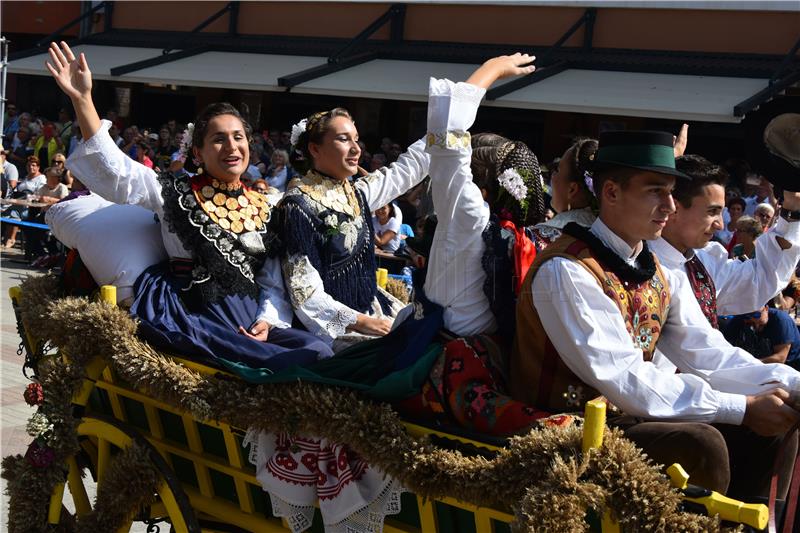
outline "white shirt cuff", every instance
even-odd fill
[[[794,246],[800,245],[800,221],[794,221],[790,222],[781,217],[779,217],[773,230],[776,234],[781,236],[791,243]]]
[[[713,421],[717,423],[736,425],[741,425],[745,414],[746,406],[746,395],[717,392],[719,400],[719,405],[717,413]]]
[[[455,83],[446,79],[438,80],[431,77],[429,89],[428,124],[427,146],[440,148],[461,150],[470,148],[470,140],[468,131],[476,118],[477,110],[486,91],[482,88],[463,82]]]

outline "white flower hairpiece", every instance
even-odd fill
[[[523,202],[527,198],[528,190],[522,177],[514,168],[509,168],[502,173],[498,178],[499,184],[513,197],[519,202]]]
[[[181,139],[179,149],[180,155],[179,159],[184,162],[188,156],[189,148],[191,147],[194,130],[194,123],[189,123],[183,133]]]
[[[305,118],[292,126],[291,137],[290,141],[292,147],[296,146],[298,141],[300,137],[306,130],[308,120]]]

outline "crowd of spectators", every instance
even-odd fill
[[[20,112],[13,102],[6,105],[2,136],[2,197],[23,199],[43,203],[52,203],[70,194],[73,177],[65,168],[66,158],[74,151],[81,139],[80,127],[69,108],[61,108],[55,120],[36,113]],[[103,116],[112,123],[108,132],[119,148],[131,158],[156,171],[174,170],[185,126],[172,118],[157,127],[145,127],[125,121],[112,109]],[[290,162],[291,134],[288,128],[270,128],[253,135],[250,164],[244,178],[245,183],[256,190],[267,193],[274,189],[284,193],[295,172]],[[380,247],[389,252],[395,252],[402,244],[405,238],[414,234],[412,229],[417,218],[416,207],[422,186],[396,200],[397,217],[391,217],[391,238],[383,230],[375,235]],[[26,256],[34,265],[47,267],[56,264],[60,256],[46,232],[28,228],[23,231],[27,239]],[[367,171],[374,171],[395,161],[402,152],[402,145],[385,136],[373,153],[363,141],[359,142],[362,149],[360,166]],[[18,206],[5,206],[2,216],[32,222],[42,222],[47,206],[33,208]],[[4,249],[15,247],[20,229],[15,224],[3,228],[2,241]],[[386,246],[379,243],[384,239],[388,240]]]

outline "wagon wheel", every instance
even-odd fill
[[[67,460],[68,471],[67,484],[74,503],[75,515],[64,516],[67,511],[62,509],[62,522],[71,522],[92,512],[92,505],[86,488],[95,482],[99,488],[103,483],[103,478],[113,460],[114,453],[129,448],[134,442],[147,449],[149,459],[159,474],[160,482],[156,491],[158,495],[158,501],[150,507],[148,516],[130,516],[127,523],[117,531],[128,531],[134,519],[141,520],[162,519],[170,522],[172,531],[176,533],[200,533],[201,530],[189,499],[183,490],[180,482],[164,459],[152,445],[134,430],[111,418],[98,415],[88,415],[83,417],[77,431],[81,441],[81,451]],[[80,475],[86,467],[91,475]]]

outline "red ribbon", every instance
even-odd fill
[[[515,243],[513,253],[514,257],[515,277],[515,295],[518,295],[525,277],[536,256],[536,249],[533,243],[528,237],[525,231],[524,227],[517,227],[511,220],[500,220],[501,227],[515,233]]]

